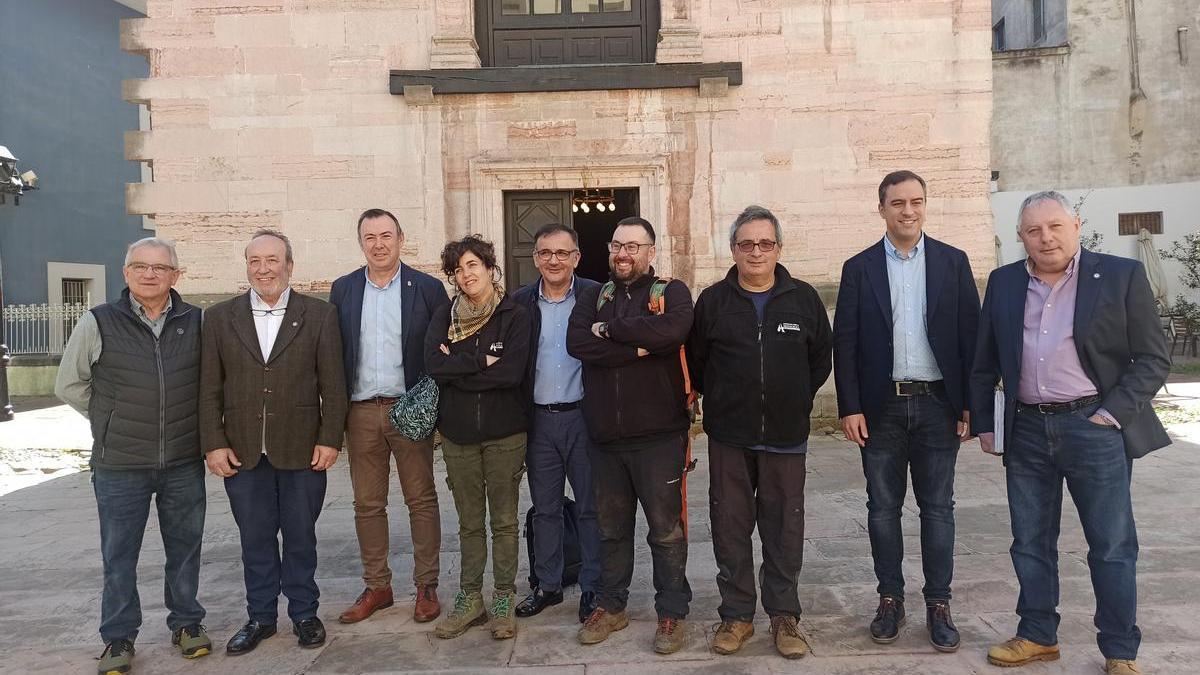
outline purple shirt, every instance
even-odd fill
[[[1027,290],[1024,314],[1023,346],[1018,394],[1019,400],[1024,403],[1066,402],[1098,393],[1096,388],[1083,370],[1074,341],[1074,315],[1078,283],[1078,271],[1081,248],[1069,264],[1065,274],[1051,287],[1034,275],[1032,261],[1027,260],[1026,264],[1030,274]]]

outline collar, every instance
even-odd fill
[[[890,240],[886,234],[883,237],[883,243],[887,256],[895,260],[902,262],[908,262],[920,256],[924,249],[924,244],[925,236],[923,232],[920,237],[909,253],[907,258],[901,256],[899,250]]]
[[[287,287],[282,293],[275,307],[268,306],[252,287],[249,292],[251,309],[269,310],[286,308],[290,297],[290,287]]]
[[[544,301],[553,304],[557,304],[573,297],[575,292],[577,276],[573,274],[572,276],[571,283],[565,296],[560,300],[552,300],[546,297],[542,292],[543,284],[543,280],[540,276],[537,284],[537,293],[539,301]]]
[[[1072,277],[1078,267],[1081,258],[1082,246],[1079,246],[1076,253],[1069,262],[1065,272],[1064,278],[1068,279]],[[1036,276],[1033,264],[1032,256],[1027,256],[1025,263],[1026,270],[1030,278],[1041,280]]]
[[[387,290],[395,282],[400,278],[401,274],[402,265],[398,265],[396,272],[388,282],[382,286],[379,286],[372,282],[369,274],[369,270],[364,266],[364,276],[367,284],[378,290]]]
[[[139,316],[152,321],[147,314],[144,306],[130,293],[129,298],[130,303],[135,313]],[[166,304],[156,320],[160,320],[169,314],[173,306],[173,299],[169,293]]]

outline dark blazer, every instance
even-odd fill
[[[1138,458],[1171,442],[1152,407],[1151,400],[1165,382],[1170,366],[1167,347],[1143,264],[1131,259],[1085,251],[1080,256],[1073,332],[1075,345],[1083,370],[1102,396],[1101,405],[1120,423],[1127,456]],[[1022,356],[1025,303],[1029,276],[1024,259],[995,269],[989,277],[980,323],[978,346],[971,378],[972,396],[972,434],[995,431],[993,390],[999,378],[1003,380],[1006,401],[1004,422],[1005,438],[1012,438]]]
[[[337,312],[330,303],[292,291],[269,359],[263,361],[247,292],[204,311],[200,387],[200,438],[204,453],[220,448],[232,448],[245,469],[254,469],[262,451],[264,415],[266,451],[277,469],[293,470],[309,468],[315,444],[341,448],[348,406],[341,356],[341,340],[337,324]]]
[[[521,287],[513,296],[514,300],[519,304],[525,307],[530,319],[530,355],[525,383],[526,393],[530,408],[532,408],[541,323],[541,315],[538,302],[539,298],[538,290],[540,279]],[[595,292],[600,286],[599,282],[589,279],[575,276],[574,283],[574,296],[577,303],[582,294]]]
[[[891,376],[894,358],[890,290],[883,240],[844,262],[833,327],[835,376],[839,418],[854,414],[865,414],[869,428],[880,415],[893,386]],[[948,399],[957,415],[969,408],[968,381],[974,353],[979,312],[979,298],[968,258],[964,252],[925,235],[926,293],[926,324],[929,343],[943,379]]]
[[[401,337],[406,388],[412,388],[424,373],[424,340],[429,321],[449,301],[444,285],[434,277],[401,263],[399,282],[401,286]],[[361,316],[366,277],[365,266],[333,281],[329,300],[337,309],[343,348],[343,365],[348,395],[355,385],[360,344]]]

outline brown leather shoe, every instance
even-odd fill
[[[436,589],[437,589],[437,584],[421,585],[417,585],[416,599],[413,616],[415,621],[419,623],[424,623],[432,621],[440,616],[441,609]]]
[[[353,605],[339,615],[339,621],[346,624],[359,622],[369,617],[377,610],[391,607],[394,603],[392,590],[390,586],[376,589],[367,588],[358,597]]]
[[[1060,659],[1060,654],[1058,645],[1044,646],[1020,637],[1014,637],[1003,643],[991,646],[987,653],[987,659],[990,664],[1002,667],[1011,667],[1022,666],[1037,661],[1054,661]]]

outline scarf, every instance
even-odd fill
[[[450,324],[448,330],[448,338],[451,343],[462,341],[472,336],[485,326],[504,297],[506,291],[500,285],[493,283],[494,292],[489,302],[479,307],[473,307],[463,292],[456,294],[452,302],[450,313]]]

